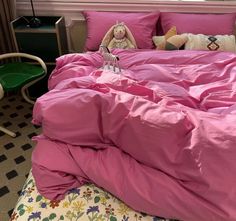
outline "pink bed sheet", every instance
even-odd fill
[[[32,170],[39,192],[50,199],[61,199],[69,189],[80,186],[87,182],[92,182],[112,193],[136,210],[163,217],[189,221],[206,220],[211,221],[236,220],[236,162],[236,127],[235,102],[236,55],[232,53],[220,52],[187,51],[117,50],[112,51],[119,56],[122,69],[121,74],[116,74],[110,71],[101,70],[102,58],[100,53],[71,54],[60,57],[57,61],[57,65],[49,79],[49,87],[50,91],[38,99],[34,107],[33,116],[33,123],[41,125],[43,134],[34,138],[37,142],[32,158]]]

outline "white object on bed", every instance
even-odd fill
[[[100,49],[99,47],[101,54],[102,52],[103,60],[103,64],[102,68],[105,70],[111,70],[111,67],[114,73],[119,72],[121,71],[119,65],[119,57],[111,53],[107,47],[103,45],[100,45]]]
[[[223,51],[236,52],[236,48],[235,37],[234,35],[219,35],[211,36],[200,34],[194,34],[189,33],[185,34],[182,35],[186,35],[188,37],[188,41],[185,44],[185,49],[188,50],[202,50],[219,51]]]
[[[112,65],[112,69],[110,65],[105,65],[100,69],[105,70],[113,71],[115,74],[120,74],[121,70],[121,69],[115,66],[113,67]]]

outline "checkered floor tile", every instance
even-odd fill
[[[22,187],[28,174],[31,167],[31,154],[35,143],[31,141],[31,138],[41,132],[39,127],[32,125],[31,121],[32,119],[32,105],[25,102],[20,95],[13,95],[3,98],[0,102],[0,125],[12,131],[16,132],[17,136],[13,138],[7,135],[0,131],[0,221],[9,221],[9,218],[16,203]]]

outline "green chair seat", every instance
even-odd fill
[[[0,83],[2,86],[5,92],[13,90],[17,90],[24,86],[25,84],[34,80],[45,74],[44,70],[41,66],[37,66],[32,64],[19,62],[15,62],[13,63],[8,63],[0,66]]]
[[[2,65],[0,65],[0,99],[4,97],[5,92],[16,90],[20,90],[22,95],[26,102],[33,104],[36,102],[28,97],[28,88],[45,77],[47,73],[47,69],[46,65],[42,59],[36,56],[30,54],[17,52],[12,53],[0,54],[0,60],[16,57],[21,57],[29,59],[34,61],[36,65],[28,63],[22,62],[5,63]],[[16,137],[16,133],[13,132],[1,126],[0,127],[0,131],[5,133],[12,137]]]

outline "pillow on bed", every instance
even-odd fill
[[[163,36],[153,36],[153,38],[152,38],[157,50],[177,50],[182,46],[184,45],[187,40],[188,39],[186,35],[177,35],[176,27],[174,26],[170,29],[169,29],[167,33]]]
[[[230,35],[234,34],[235,14],[232,13],[228,14],[192,14],[172,13],[161,13],[161,23],[164,33],[169,30],[172,26],[176,26],[177,30],[178,30],[178,34],[187,33],[197,34],[214,35]]]
[[[160,50],[164,50],[165,48],[166,43],[167,39],[168,39],[173,36],[177,34],[177,31],[175,26],[172,27],[167,31],[165,35],[161,36],[153,36],[152,39],[156,47],[156,49]]]
[[[85,50],[95,51],[98,50],[100,44],[105,34],[114,23],[119,22],[124,22],[128,26],[130,30],[133,34],[137,44],[137,47],[141,49],[150,49],[154,48],[152,41],[152,36],[156,34],[156,26],[160,13],[159,11],[152,12],[148,13],[136,13],[114,12],[102,12],[90,11],[86,11],[82,13],[85,17],[87,24],[87,37],[85,45]]]
[[[184,34],[187,36],[188,40],[185,44],[185,49],[188,50],[198,50],[225,51],[236,52],[235,36],[233,35],[221,35],[209,36],[201,34],[193,35],[195,34]]]

